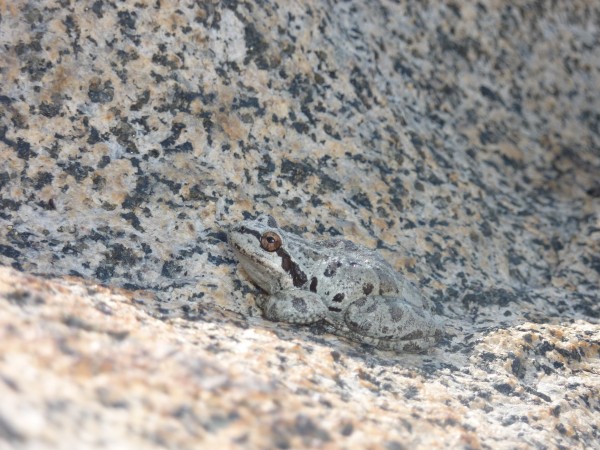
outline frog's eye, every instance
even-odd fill
[[[277,234],[273,232],[269,231],[262,234],[260,242],[263,249],[269,252],[273,252],[277,250],[281,247],[282,243],[281,237]]]

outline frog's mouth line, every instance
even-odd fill
[[[240,245],[234,242],[231,243],[231,244],[235,250],[245,257],[257,263],[260,263],[259,259],[254,256],[250,253],[246,252]]]
[[[248,258],[258,263],[258,259],[254,257],[248,252],[243,249],[236,241],[233,234],[237,234],[244,235],[249,234],[254,236],[260,244],[261,237],[261,233],[256,230],[251,229],[246,227],[241,227],[241,229],[236,227],[237,228],[232,229],[228,238],[229,244],[238,252]]]

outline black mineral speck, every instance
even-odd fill
[[[118,11],[118,20],[121,27],[128,30],[134,30],[136,27],[136,13],[127,11]]]
[[[352,196],[352,201],[357,205],[367,209],[370,210],[372,209],[372,204],[367,194],[363,192],[360,192]]]
[[[28,160],[32,157],[34,157],[38,155],[30,149],[32,145],[20,138],[18,138],[17,141],[16,146],[14,146],[15,149],[19,158],[26,160]]]
[[[408,399],[412,399],[418,397],[419,391],[420,390],[416,387],[417,386],[411,385],[405,389],[404,394],[404,398]]]
[[[121,214],[122,219],[123,218],[129,223],[137,230],[143,232],[144,230],[137,216],[132,212],[128,212],[128,213]]]
[[[53,175],[49,172],[40,172],[36,175],[35,180],[34,185],[33,185],[36,190],[38,190],[51,183],[53,179]],[[0,189],[1,187],[1,178],[0,180]]]
[[[244,35],[246,46],[246,57],[243,64],[247,64],[252,60],[254,60],[258,68],[262,70],[268,69],[269,65],[265,55],[268,49],[268,45],[262,34],[259,33],[254,24],[250,23],[245,26]]]
[[[92,6],[92,10],[98,18],[102,18],[103,16],[103,7],[104,5],[103,0],[98,0],[94,2]]]
[[[565,426],[561,423],[559,423],[555,428],[561,435],[565,435],[567,434],[567,430]]]
[[[367,76],[357,67],[351,70],[350,78],[350,82],[354,89],[356,95],[369,110],[371,107],[371,101],[377,102],[375,98],[371,89],[371,84]]]
[[[21,254],[22,253],[8,245],[0,244],[0,255],[13,259],[14,259],[18,258]]]
[[[161,271],[161,275],[170,278],[175,278],[183,269],[183,267],[175,261],[171,260],[164,263]]]
[[[481,86],[480,87],[480,93],[489,100],[502,103],[502,101],[499,95],[489,87],[483,85]]]
[[[105,81],[104,83],[99,79],[94,79],[90,84],[88,88],[88,96],[93,103],[102,103],[100,104],[108,103],[112,101],[114,97],[114,88],[110,80]]]
[[[315,440],[322,442],[327,442],[331,440],[328,432],[324,429],[319,426],[309,417],[302,414],[300,414],[296,417],[294,431],[307,443],[312,442]]]
[[[510,303],[518,301],[519,299],[524,300],[526,296],[519,297],[515,294],[505,289],[502,288],[498,289],[493,289],[486,291],[475,293],[469,293],[464,296],[462,301],[463,305],[468,307],[472,305],[484,306],[495,305],[502,307],[507,307]]]
[[[87,166],[82,165],[79,161],[70,161],[65,164],[59,163],[59,166],[62,166],[64,171],[75,178],[77,182],[80,182],[86,178],[87,178],[88,174],[94,171],[94,168]]]
[[[95,272],[95,276],[100,280],[102,281],[106,281],[113,277],[114,273],[114,266],[102,265],[97,268]]]
[[[116,243],[111,246],[111,248],[107,258],[110,262],[116,264],[122,264],[128,266],[132,266],[136,263],[138,259],[132,249],[126,247],[122,244]]]
[[[512,362],[511,366],[511,370],[512,372],[516,377],[521,379],[525,376],[526,370],[525,366],[524,366],[522,361],[521,358],[515,357]]]
[[[118,143],[122,145],[125,149],[127,153],[138,154],[139,152],[137,145],[137,133],[133,125],[124,120],[123,120],[116,126],[111,128],[110,130],[116,138]],[[134,160],[130,158],[130,162],[134,165]]]
[[[397,441],[386,441],[384,445],[385,449],[388,450],[407,450],[407,447]]]
[[[2,190],[5,185],[7,185],[10,180],[10,174],[7,172],[0,172],[0,191]]]
[[[484,221],[480,224],[480,228],[482,233],[485,237],[490,237],[494,234],[493,233],[490,223],[486,221]]]
[[[88,145],[93,145],[99,142],[103,142],[99,132],[95,127],[91,127],[89,132],[89,136],[87,140]]]
[[[352,423],[345,423],[342,427],[340,431],[340,434],[344,436],[349,436],[353,433],[354,429]]]
[[[130,110],[133,111],[137,111],[141,110],[142,107],[147,104],[150,98],[150,92],[149,90],[145,90],[137,99],[135,103],[131,105]]]
[[[599,185],[586,190],[586,194],[592,197],[599,198],[600,198],[600,185]]]
[[[495,389],[502,394],[507,395],[511,394],[514,390],[513,386],[507,383],[498,383],[500,384],[495,384],[493,385],[494,389]]]
[[[57,116],[60,112],[61,108],[61,104],[57,102],[58,103],[54,103],[42,102],[39,107],[40,114],[41,114],[46,117],[51,118]]]
[[[314,170],[309,164],[302,162],[295,162],[287,159],[283,159],[281,166],[281,175],[286,178],[292,183],[296,185],[303,183],[313,172],[314,174]]]
[[[310,129],[308,125],[306,123],[302,122],[294,122],[293,121],[292,126],[298,133],[303,134],[307,134]]]

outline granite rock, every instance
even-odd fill
[[[432,448],[589,448],[597,444],[600,382],[600,55],[600,7],[584,1],[558,3],[481,1],[425,5],[418,1],[334,2],[78,2],[45,0],[0,5],[0,399],[0,447],[192,448],[196,446]],[[260,212],[269,212],[291,230],[313,239],[342,236],[375,249],[433,300],[448,326],[441,344],[426,355],[398,355],[347,342],[318,328],[277,324],[263,320],[254,301],[261,293],[239,268],[224,238],[227,225]]]

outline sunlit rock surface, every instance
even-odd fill
[[[421,2],[156,2],[116,3],[98,2],[17,2],[0,4],[0,400],[0,448],[179,448],[216,447],[299,448],[589,448],[598,442],[600,347],[600,100],[599,7],[585,1],[551,4],[484,1],[425,5]],[[254,301],[261,294],[240,269],[225,241],[226,225],[259,212],[270,212],[286,228],[315,240],[339,235],[375,249],[423,290],[446,321],[446,334],[438,347],[423,355],[399,355],[348,342],[324,332],[320,326],[300,327],[263,321]]]

